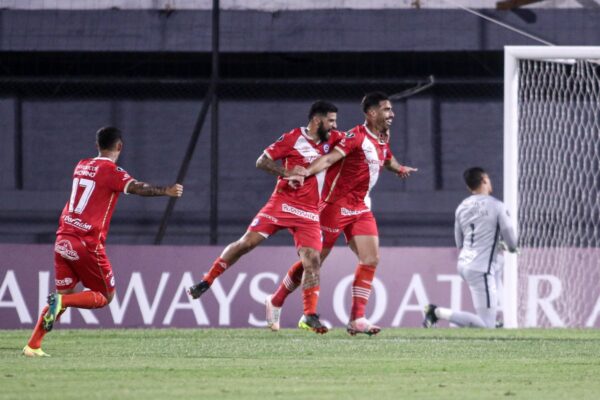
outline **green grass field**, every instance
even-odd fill
[[[28,331],[0,331],[0,399],[57,398],[87,399],[173,399],[177,398],[224,399],[309,399],[596,399],[600,398],[600,330],[542,330],[386,329],[377,337],[350,337],[341,329],[335,329],[324,337],[297,330],[283,330],[277,333],[253,329],[163,330],[55,330],[47,336],[44,348],[53,357],[41,359],[28,359],[19,354],[29,335]]]

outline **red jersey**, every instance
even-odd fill
[[[369,131],[365,125],[358,125],[346,133],[344,137],[334,149],[340,152],[346,156],[328,169],[323,194],[323,200],[327,203],[335,203],[343,199],[343,204],[348,206],[352,210],[359,210],[370,209],[371,204],[369,193],[376,183],[381,169],[386,161],[391,160],[393,156],[388,144],[379,140],[378,136]]]
[[[107,236],[111,219],[120,192],[126,192],[127,187],[134,179],[125,171],[108,158],[102,157],[83,159],[74,168],[72,190],[69,202],[65,206],[60,218],[57,234],[72,234],[80,237],[91,247],[103,246]]]
[[[293,130],[282,135],[277,141],[266,148],[264,152],[267,156],[273,160],[277,160],[282,159],[284,167],[290,171],[294,166],[299,165],[306,168],[315,160],[323,155],[328,153],[345,137],[344,133],[335,130],[331,130],[329,139],[324,142],[320,141],[316,143],[306,132],[306,128],[302,127]],[[272,197],[280,197],[287,202],[300,206],[306,210],[318,210],[318,206],[325,179],[325,170],[313,176],[307,177],[304,182],[303,186],[297,189],[292,188],[285,179],[279,177],[275,188]]]

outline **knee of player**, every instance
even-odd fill
[[[320,256],[318,251],[310,249],[312,250],[308,250],[304,253],[303,262],[305,269],[318,269],[320,265]]]
[[[241,238],[237,243],[238,250],[243,254],[244,254],[250,251],[256,246],[252,241],[247,238]]]
[[[379,254],[375,254],[371,255],[368,255],[361,258],[361,262],[362,264],[371,266],[376,267],[378,264],[380,259]]]

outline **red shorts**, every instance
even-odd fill
[[[359,235],[378,236],[377,224],[372,212],[368,209],[362,209],[354,210],[338,204],[331,204],[327,203],[320,213],[321,228],[323,232],[323,248],[332,248],[342,231],[348,243],[354,236]]]
[[[322,248],[322,238],[318,212],[304,210],[295,205],[290,204],[281,199],[275,199],[271,198],[267,203],[257,214],[248,228],[248,231],[257,232],[267,237],[275,233],[281,229],[287,228],[293,236],[296,248],[306,247],[315,249],[320,252]]]
[[[77,236],[65,235],[59,234],[55,243],[55,285],[57,290],[66,290],[74,288],[79,281],[87,288],[91,290],[100,292],[106,297],[115,290],[115,281],[110,262],[106,255],[103,246],[96,250],[89,250],[85,242]]]

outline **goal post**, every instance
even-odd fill
[[[600,60],[600,47],[584,46],[505,46],[504,51],[504,145],[503,153],[504,200],[518,234],[521,251],[521,255],[505,254],[503,306],[505,327],[512,328],[523,326],[588,326],[598,319],[596,310],[583,309],[575,302],[600,302],[591,292],[589,281],[597,279],[600,262],[596,260],[600,246],[598,212],[600,181],[598,171],[587,172],[598,167],[598,156],[593,154],[600,152],[600,82],[596,71],[598,67],[594,60]],[[583,298],[577,300],[575,295],[579,289]],[[542,285],[532,287],[532,282]]]

